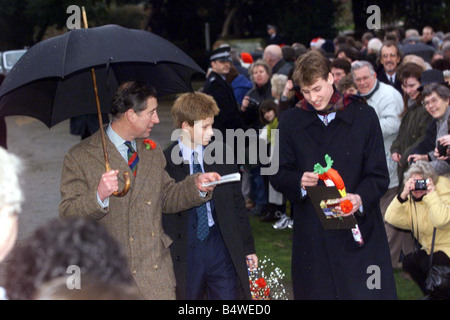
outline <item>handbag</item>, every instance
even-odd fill
[[[425,282],[425,288],[429,295],[441,299],[450,299],[450,266],[440,265],[433,265],[433,255],[434,247],[436,232],[436,228],[434,228],[432,242],[430,258],[430,270]]]

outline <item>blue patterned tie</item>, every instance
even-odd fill
[[[197,238],[201,241],[203,241],[207,237],[209,233],[209,229],[207,213],[207,208],[206,203],[203,203],[203,204],[197,207],[196,209],[198,221],[197,230]],[[194,152],[193,155],[194,160],[193,163],[193,173],[203,172],[198,160],[198,156],[197,152]]]

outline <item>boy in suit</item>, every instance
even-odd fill
[[[254,243],[241,190],[241,184],[236,182],[221,185],[216,188],[212,199],[203,206],[196,207],[172,216],[163,215],[163,229],[174,241],[170,247],[177,284],[177,299],[203,299],[206,293],[207,298],[217,300],[221,299],[228,300],[242,298],[251,299],[247,268],[257,267],[258,260],[255,251]],[[212,125],[219,109],[213,97],[200,92],[182,94],[177,98],[172,109],[175,125],[180,131],[180,138],[165,151],[167,164],[166,169],[170,176],[177,182],[198,171],[214,170],[222,176],[239,171],[236,164],[212,163],[210,148],[205,148],[210,142],[213,135]],[[222,152],[223,144],[215,141],[213,151],[217,151],[218,146]]]

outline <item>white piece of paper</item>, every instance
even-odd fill
[[[208,186],[226,183],[231,182],[240,181],[241,177],[241,174],[239,173],[232,173],[234,174],[230,174],[222,176],[221,179],[216,181],[205,183],[202,184],[202,187],[206,187]]]

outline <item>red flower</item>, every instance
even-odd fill
[[[344,213],[349,213],[353,209],[353,205],[352,204],[349,200],[346,200],[340,203],[341,208]]]
[[[153,140],[149,139],[144,139],[143,142],[145,145],[147,150],[148,149],[152,150],[156,148],[156,144]]]
[[[267,284],[264,278],[260,278],[255,281],[255,283],[259,286],[257,287],[262,288],[266,287]]]

